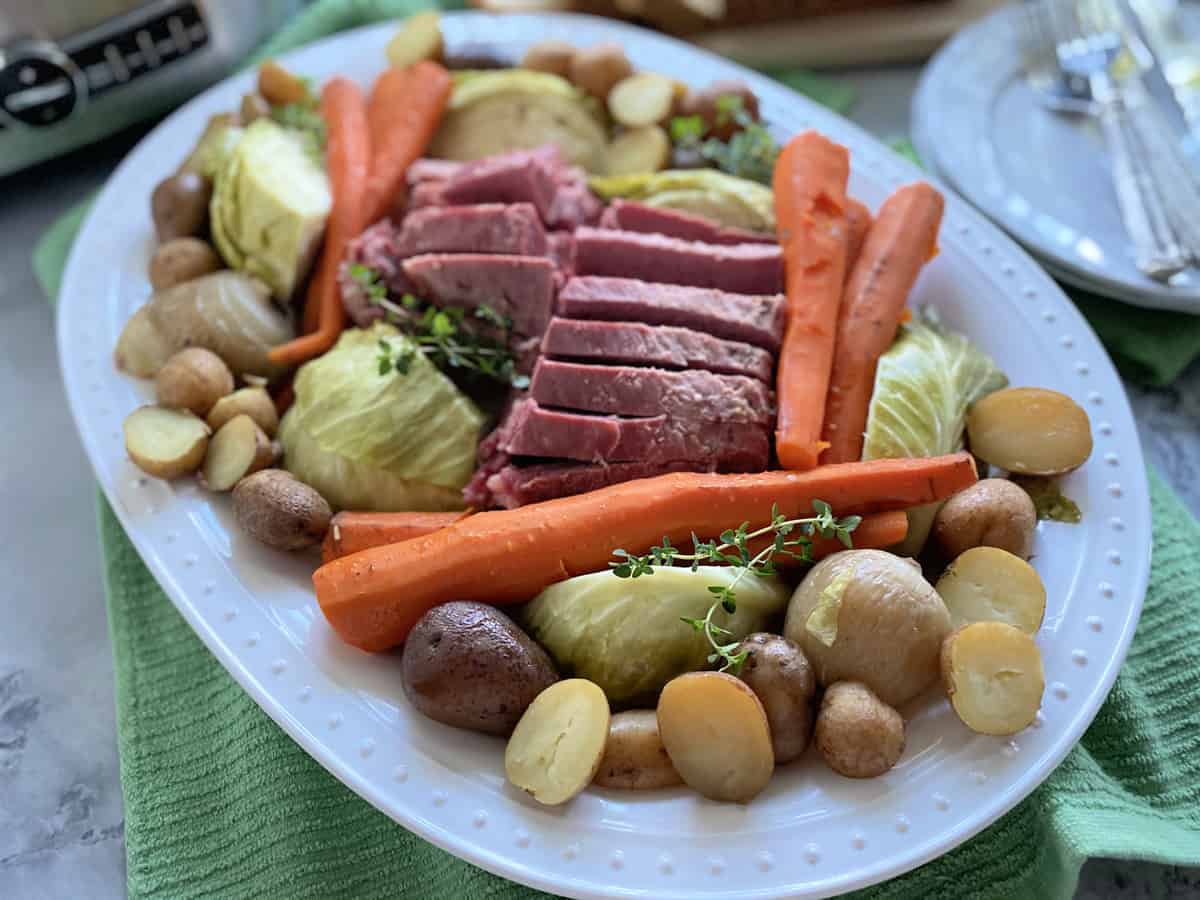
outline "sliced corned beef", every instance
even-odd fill
[[[400,258],[426,253],[496,253],[538,256],[547,255],[547,241],[545,231],[533,205],[528,203],[484,204],[468,206],[429,207],[415,211],[405,217],[396,245]]]
[[[546,410],[532,400],[526,399],[517,404],[506,421],[499,449],[511,455],[580,460],[587,462],[633,462],[692,461],[709,463],[719,467],[736,465],[747,470],[766,469],[769,452],[768,430],[761,425],[742,423],[686,423],[662,415],[645,418],[622,418]]]
[[[564,166],[556,148],[550,147],[533,150],[518,150],[465,163],[447,179],[443,192],[446,202],[453,204],[505,203],[529,202],[534,206],[543,222],[548,222],[558,187],[558,173]]]
[[[751,244],[721,245],[622,230],[581,227],[575,231],[577,274],[619,276],[657,282],[713,288],[747,294],[774,294],[784,290],[784,269],[781,249],[775,244]]]
[[[710,471],[705,463],[673,461],[662,463],[628,462],[611,464],[574,462],[539,464],[519,467],[508,463],[486,474],[477,488],[475,478],[464,493],[467,503],[478,508],[500,507],[510,509],[533,503],[575,495],[636,479],[683,471]]]
[[[446,254],[417,255],[403,261],[403,272],[415,284],[418,295],[438,306],[454,306],[472,310],[485,305],[512,321],[512,332],[523,337],[541,337],[553,310],[556,273],[555,265],[547,257],[472,253]]]
[[[564,176],[560,178],[558,188],[546,221],[547,225],[553,228],[572,230],[584,225],[597,223],[603,208],[602,202],[590,191],[585,174],[579,167],[566,167]]]
[[[543,359],[535,367],[529,395],[542,406],[618,415],[651,417],[664,414],[679,422],[702,423],[736,422],[769,425],[774,423],[772,394],[761,381],[742,376],[720,375],[698,370],[673,371],[625,366],[591,365]]]
[[[615,321],[640,321],[648,324],[678,326],[705,332],[719,338],[746,342],[777,352],[781,343],[785,321],[785,302],[782,295],[742,295],[716,289],[657,283],[635,279],[599,276],[576,276],[569,280],[559,293],[557,312],[563,317]]]
[[[770,383],[773,371],[773,359],[769,352],[744,342],[723,340],[691,329],[668,326],[653,326],[638,322],[617,322],[577,320],[553,317],[543,340],[542,352],[548,357],[623,364],[706,370],[720,374],[745,375]]]
[[[365,290],[351,275],[351,267],[357,263],[376,272],[394,297],[412,291],[412,285],[403,272],[396,244],[397,230],[390,220],[384,219],[368,228],[348,244],[342,264],[339,268],[338,281],[344,307],[349,318],[358,326],[364,327],[383,317],[385,311],[370,303]]]
[[[406,208],[408,212],[426,208],[446,205],[444,194],[444,182],[433,180],[419,182],[412,186],[409,191]]]
[[[463,167],[464,163],[456,161],[422,157],[411,163],[406,171],[406,178],[409,185],[415,185],[422,182],[431,181],[445,181],[453,176]]]
[[[604,211],[598,223],[601,228],[615,229],[643,233],[656,233],[690,241],[700,241],[712,244],[760,243],[777,244],[775,236],[740,228],[728,227],[703,216],[662,207],[654,207],[632,201],[616,199]]]
[[[548,233],[549,254],[551,259],[555,262],[564,279],[571,277],[574,273],[574,240],[571,232],[561,231],[553,231]]]

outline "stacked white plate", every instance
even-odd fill
[[[1064,282],[1136,305],[1200,314],[1200,270],[1187,270],[1163,285],[1142,274],[1135,265],[1133,249],[1122,224],[1102,137],[1092,119],[1052,112],[1043,106],[1024,75],[1016,27],[1020,9],[1011,5],[963,30],[939,51],[924,73],[912,106],[913,142],[926,165],[1037,256],[1050,273]],[[1182,27],[1200,32],[1200,10],[1185,6],[1180,9]]]

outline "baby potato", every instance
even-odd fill
[[[259,93],[270,105],[285,105],[303,102],[308,96],[309,90],[304,80],[291,72],[271,58],[259,65],[257,87]]]
[[[1000,548],[1024,559],[1030,555],[1037,518],[1035,506],[1028,493],[1007,479],[985,478],[948,499],[936,514],[933,527],[933,538],[945,555],[953,559],[970,548],[983,546]]]
[[[268,437],[274,437],[278,427],[278,413],[275,405],[268,392],[262,386],[253,386],[239,389],[220,398],[212,407],[208,413],[207,422],[214,431],[219,429],[231,419],[240,414],[249,415]]]
[[[905,744],[904,722],[900,714],[877,697],[867,686],[858,682],[845,681],[832,684],[825,692],[816,721],[815,743],[830,768],[842,775],[852,778],[876,777],[890,770],[902,755]]]
[[[659,732],[656,712],[652,710],[630,710],[611,715],[608,737],[603,757],[593,782],[597,786],[617,789],[648,790],[678,785],[682,781],[665,749]]]
[[[952,628],[979,621],[996,621],[1008,623],[1031,635],[1040,628],[1045,613],[1046,591],[1040,577],[1028,562],[1002,549],[991,547],[975,547],[958,556],[946,569],[935,587],[950,611]]]
[[[670,138],[662,127],[654,124],[625,130],[610,142],[607,155],[607,170],[610,175],[636,174],[657,172],[665,168],[670,161],[672,148]]]
[[[242,414],[235,417],[222,426],[215,434],[205,456],[202,474],[205,487],[212,491],[221,492],[231,490],[244,477],[272,465],[276,461],[275,450],[270,440],[248,415]]]
[[[610,92],[617,83],[633,74],[633,68],[620,45],[610,42],[606,42],[576,52],[571,60],[568,75],[571,82],[585,92],[602,101],[606,100]]]
[[[558,682],[543,690],[525,711],[509,739],[505,753],[505,771],[510,782],[531,794],[538,802],[548,805],[558,805],[571,799],[591,782],[603,757],[610,727],[610,714],[607,697],[597,685],[585,679],[574,678]]]
[[[124,421],[123,428],[126,449],[134,464],[151,476],[166,479],[176,478],[196,470],[204,460],[211,432],[205,423],[190,412],[158,406],[143,406],[131,413]]]
[[[291,473],[278,469],[264,469],[239,480],[232,492],[233,509],[240,526],[253,537],[272,548],[288,551],[304,549],[321,542],[333,516],[330,506],[316,490],[295,478]]]
[[[1039,709],[1044,689],[1044,675],[1040,651],[1030,634],[1004,622],[986,621],[964,625],[945,639],[941,654],[942,678],[953,709],[967,727],[979,733],[991,735],[1007,735],[1019,732],[1032,723]]]
[[[745,638],[735,652],[747,651],[748,655],[738,676],[751,687],[764,707],[769,724],[776,765],[785,764],[799,757],[807,747],[811,735],[813,718],[812,702],[816,688],[816,679],[812,668],[800,647],[792,641],[778,635],[759,632]]]
[[[741,102],[741,108],[752,119],[758,120],[759,108],[757,97],[745,83],[737,80],[723,80],[712,83],[704,90],[688,92],[682,103],[682,114],[687,115],[699,115],[704,121],[709,134],[723,140],[727,140],[740,129],[733,115],[722,112],[722,107],[729,102],[720,99],[724,97],[737,97]]]
[[[972,407],[967,416],[967,429],[972,452],[989,464],[1015,473],[1033,475],[1059,475],[1080,467],[1090,455],[1093,443],[1088,416],[1084,410],[1069,397],[1056,391],[1037,388],[1008,388],[985,396]]]
[[[661,693],[657,709],[659,732],[673,765],[684,782],[703,795],[713,800],[747,803],[762,791],[770,780],[775,763],[768,720],[762,704],[752,689],[736,677],[720,672],[689,672],[668,682]]]
[[[172,408],[189,410],[199,416],[204,417],[220,399],[233,391],[234,385],[233,375],[223,361],[214,352],[198,347],[192,347],[177,352],[170,357],[156,375],[156,398],[160,405]]]
[[[179,237],[162,243],[157,249],[151,259],[148,270],[149,282],[156,292],[224,268],[223,264],[216,252],[206,241],[196,237]]]
[[[938,679],[938,655],[943,639],[951,630],[949,614],[940,596],[923,577],[917,563],[880,550],[847,550],[831,555],[812,568],[790,600],[783,635],[798,644],[814,668],[819,683],[827,686],[839,681],[861,681],[885,702],[896,708],[924,691]]]
[[[510,734],[531,703],[546,688],[558,681],[558,674],[548,655],[510,618],[494,606],[475,602],[457,601],[436,606],[420,618],[406,641],[401,662],[401,677],[406,696],[416,709],[430,718],[454,727],[502,736]]]
[[[403,68],[423,60],[441,60],[444,49],[443,36],[440,27],[440,17],[437,11],[426,11],[409,16],[388,43],[385,52],[390,66]]]
[[[641,72],[623,79],[614,86],[607,97],[608,108],[615,121],[629,128],[649,126],[662,122],[670,116],[675,103],[675,84],[671,79],[653,72]]]
[[[577,51],[573,45],[562,40],[548,39],[531,45],[520,62],[520,68],[549,73],[565,78],[569,78],[572,64]]]
[[[151,211],[158,241],[165,242],[176,238],[200,235],[206,228],[209,218],[209,204],[212,193],[212,181],[195,172],[184,170],[166,178],[157,185],[151,195]]]

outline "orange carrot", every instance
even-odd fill
[[[373,547],[396,543],[425,535],[453,524],[466,516],[468,512],[366,512],[342,511],[333,516],[322,547],[322,559],[323,563]]]
[[[872,223],[872,216],[868,207],[854,198],[847,198],[847,253],[845,278],[848,279],[860,254],[869,229]]]
[[[366,101],[358,85],[346,78],[336,77],[327,82],[321,92],[320,109],[327,131],[327,164],[333,200],[320,259],[307,293],[305,319],[309,320],[308,307],[316,308],[316,331],[272,349],[269,355],[272,361],[281,364],[299,364],[324,353],[334,345],[345,326],[346,316],[337,282],[337,273],[347,244],[362,231],[366,224],[364,204],[370,163],[370,150]]]
[[[510,510],[478,513],[423,537],[367,550],[323,565],[313,575],[317,599],[330,625],[346,642],[367,651],[381,651],[400,644],[418,619],[432,607],[455,598],[507,605],[527,601],[548,585],[578,574],[604,570],[618,547],[641,554],[666,537],[679,547],[693,536],[712,537],[745,521],[753,528],[769,524],[773,506],[790,518],[811,515],[816,498],[828,502],[837,515],[897,510],[945,498],[977,481],[972,456],[962,453],[927,459],[886,459],[824,467],[803,473],[780,471],[743,475],[676,473],[625,483],[587,493]]]
[[[866,238],[863,249],[849,279],[839,315],[833,366],[825,407],[823,437],[830,445],[820,458],[823,463],[849,462],[861,458],[865,426],[878,360],[893,342],[909,293],[936,243],[944,206],[942,195],[929,184],[921,182],[902,187],[884,203]]]
[[[777,373],[777,454],[784,469],[813,469],[823,448],[820,431],[832,362],[839,305],[842,294],[847,249],[846,188],[849,172],[849,151],[809,130],[792,139],[781,152],[773,176],[777,224],[785,259],[788,317]]]
[[[865,516],[851,535],[854,549],[883,549],[894,546],[904,540],[908,532],[908,516],[903,510],[869,514]],[[813,558],[820,558],[846,548],[834,538],[818,538],[814,540]],[[800,564],[798,560],[780,554],[775,560],[775,564],[782,569],[792,568]],[[750,551],[754,553],[763,550],[772,539],[769,535],[749,543]]]
[[[445,68],[433,61],[422,61],[405,68],[390,68],[377,79],[371,93],[368,112],[373,155],[367,198],[367,224],[382,218],[391,207],[397,195],[404,187],[406,172],[410,164],[424,153],[440,123],[451,91],[451,79]]]
[[[905,306],[901,311],[899,318],[899,323],[904,324],[909,322],[914,318],[910,307]]]

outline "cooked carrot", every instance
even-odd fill
[[[944,206],[942,194],[924,182],[904,186],[886,200],[869,231],[861,253],[849,279],[839,315],[832,373],[825,405],[823,437],[830,445],[821,456],[822,463],[850,462],[861,457],[865,427],[878,361],[893,341],[911,289],[936,243]]]
[[[782,151],[774,170],[773,180],[777,225],[784,252],[788,316],[777,372],[777,417],[776,448],[781,465],[786,469],[807,470],[816,466],[822,448],[821,427],[832,362],[839,305],[842,294],[847,250],[846,188],[849,172],[849,151],[812,130],[793,138]]]
[[[770,522],[773,505],[790,518],[811,515],[815,498],[829,503],[837,515],[897,510],[946,498],[977,481],[973,460],[967,452],[929,459],[886,459],[824,467],[805,473],[778,471],[744,475],[677,473],[623,483],[588,493],[504,511],[478,513],[423,537],[367,550],[323,565],[313,575],[318,602],[331,626],[346,642],[367,651],[381,651],[400,644],[418,619],[433,606],[455,599],[507,604],[526,602],[548,585],[578,574],[604,570],[618,547],[640,554],[667,537],[677,546],[686,545],[693,533],[708,538],[743,522],[758,528]]]
[[[872,223],[872,216],[868,207],[854,198],[848,198],[846,211],[847,221],[847,253],[845,278],[848,279],[860,254],[869,229]]]
[[[366,512],[342,511],[333,516],[322,547],[322,562],[326,562],[373,547],[396,543],[425,535],[453,524],[466,516],[467,512]]]
[[[385,215],[404,186],[406,171],[413,161],[423,155],[441,121],[451,90],[451,79],[446,69],[436,62],[426,60],[404,68],[391,67],[377,79],[371,93],[368,114],[373,152],[367,199],[367,225]]]
[[[883,549],[894,546],[904,540],[908,531],[908,516],[903,510],[866,514],[852,534],[853,549]],[[814,543],[813,554],[816,559],[847,548],[834,538],[827,539],[817,538]],[[779,568],[791,568],[800,564],[798,560],[780,554],[774,561]],[[748,544],[752,553],[763,550],[772,539],[769,535]]]
[[[347,244],[362,231],[366,223],[364,203],[371,157],[365,96],[357,83],[338,76],[327,82],[321,92],[320,110],[327,132],[326,163],[333,199],[318,267],[310,283],[306,299],[306,320],[308,305],[317,308],[316,331],[270,350],[271,361],[282,364],[299,364],[324,353],[334,345],[345,326],[346,316],[337,282],[337,272]]]

